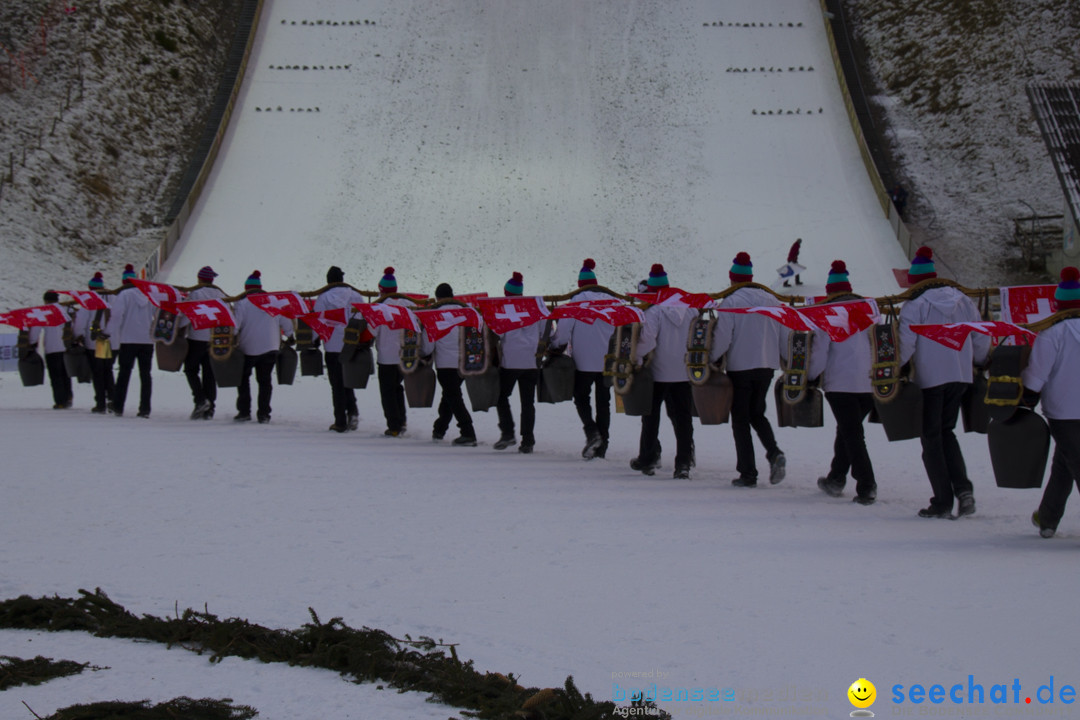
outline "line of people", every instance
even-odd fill
[[[920,518],[952,518],[975,514],[974,490],[955,432],[963,395],[973,381],[973,367],[985,364],[990,338],[973,334],[955,351],[912,331],[914,325],[980,321],[978,307],[959,289],[946,285],[927,288],[904,303],[899,314],[899,360],[922,393],[922,459],[933,494]],[[512,447],[529,454],[535,446],[535,399],[542,361],[566,353],[574,362],[573,400],[583,428],[583,459],[606,458],[611,426],[611,389],[602,372],[614,329],[609,323],[561,319],[551,335],[550,323],[536,323],[506,332],[499,341],[498,451]],[[759,479],[754,435],[762,445],[771,484],[784,480],[787,461],[765,412],[767,395],[786,353],[789,330],[760,314],[718,314],[709,358],[718,367],[722,361],[732,384],[731,422],[738,476],[731,481],[736,487],[753,488]],[[871,379],[872,352],[868,328],[841,343],[815,330],[806,376],[819,381],[837,424],[830,469],[817,483],[828,496],[842,496],[850,473],[855,483],[855,503],[872,505],[879,490],[863,427],[874,407]],[[638,455],[629,462],[632,469],[652,476],[660,465],[659,414],[663,406],[676,436],[673,477],[687,480],[695,463],[693,401],[685,360],[688,331],[698,312],[693,308],[657,304],[645,308],[635,355],[639,368],[648,355],[653,382],[651,413],[642,416]],[[112,297],[108,311],[77,310],[70,331],[91,357],[95,402],[92,412],[123,414],[127,387],[136,362],[141,383],[138,417],[150,417],[153,307],[141,292],[131,292],[134,269],[125,267],[122,290]],[[1022,380],[1031,393],[1040,392],[1056,445],[1047,492],[1033,520],[1046,538],[1054,535],[1072,485],[1080,476],[1080,384],[1072,371],[1080,346],[1080,318],[1065,319],[1038,336]],[[255,415],[261,423],[270,421],[273,369],[282,338],[293,343],[293,322],[263,312],[245,297],[234,305],[239,346],[246,357],[235,421],[251,420],[250,376],[254,373],[259,384]],[[454,420],[460,432],[453,445],[475,446],[478,439],[461,389],[459,329],[437,341],[422,340],[420,354],[432,356],[442,394],[431,438],[442,441]],[[404,330],[370,327],[387,436],[398,437],[406,431],[407,412],[400,359]],[[216,398],[207,331],[189,329],[185,371],[195,404],[191,419],[213,418]],[[356,429],[359,420],[355,391],[344,385],[340,360],[345,329],[338,325],[323,345],[335,419],[329,430],[342,433]],[[753,265],[748,253],[739,252],[729,268],[729,282],[740,286],[723,300],[724,309],[781,305],[778,297],[753,285]],[[56,409],[71,407],[71,384],[63,369],[61,328],[33,328],[30,342],[42,335]],[[367,299],[344,283],[344,272],[336,265],[327,272],[328,288],[315,300],[314,311],[348,308]],[[845,263],[834,261],[826,282],[827,303],[856,300]],[[598,284],[595,261],[587,258],[578,274],[575,302],[609,298]],[[1080,308],[1080,272],[1067,267],[1055,295],[1059,309]],[[936,277],[932,252],[920,247],[908,271],[911,284]],[[211,267],[203,267],[189,299],[224,298]],[[387,267],[379,281],[380,301],[403,306],[416,305],[398,293],[393,268]],[[642,289],[655,291],[670,285],[662,264],[653,265]],[[119,371],[112,381],[112,357],[93,343],[109,338],[118,344]],[[516,271],[503,287],[506,298],[523,295],[523,275]],[[258,270],[245,281],[246,293],[262,292]],[[520,400],[520,428],[516,427],[510,401],[516,387]],[[445,283],[436,288],[436,300],[453,299],[453,290]],[[100,272],[87,285],[98,291],[104,286]],[[56,302],[57,294],[49,292],[44,301]]]

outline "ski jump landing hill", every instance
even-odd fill
[[[816,0],[744,0],[736,2],[560,2],[447,3],[436,0],[264,0],[241,87],[216,160],[160,276],[171,283],[190,284],[201,265],[214,265],[223,288],[239,290],[246,275],[258,267],[270,288],[312,289],[323,284],[327,266],[340,265],[353,285],[373,288],[386,265],[395,266],[402,290],[430,292],[437,282],[450,281],[457,291],[498,291],[514,269],[525,273],[527,293],[559,293],[572,287],[583,257],[595,257],[601,284],[629,290],[654,262],[663,262],[675,285],[697,291],[723,289],[734,253],[749,250],[760,282],[771,283],[795,237],[802,237],[809,292],[823,282],[831,259],[846,259],[857,287],[872,294],[896,289],[890,269],[907,263],[861,159],[834,66],[822,5]]]

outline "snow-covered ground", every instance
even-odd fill
[[[91,417],[89,387],[78,386],[74,411],[52,411],[47,388],[21,388],[15,374],[0,374],[2,484],[0,598],[102,588],[133,612],[166,615],[189,606],[274,627],[298,627],[311,606],[323,617],[452,642],[481,669],[519,674],[523,685],[553,686],[572,674],[581,690],[609,699],[616,685],[732,689],[733,701],[659,703],[677,717],[724,715],[841,717],[851,711],[846,688],[862,676],[877,684],[879,716],[938,711],[964,717],[1069,717],[1058,692],[1077,683],[1073,656],[1080,634],[1068,621],[1079,584],[1074,567],[1080,524],[1067,512],[1057,539],[1041,540],[1027,519],[1040,494],[995,488],[984,436],[961,438],[978,499],[978,515],[955,522],[918,519],[930,493],[915,442],[887,443],[879,427],[868,429],[880,498],[871,508],[824,496],[814,482],[827,470],[834,428],[777,430],[789,474],[781,485],[736,490],[733,446],[728,427],[695,427],[698,463],[691,481],[670,480],[670,459],[654,479],[630,471],[640,423],[616,414],[608,460],[581,461],[582,433],[572,405],[538,406],[537,453],[494,452],[495,417],[477,413],[478,449],[429,441],[433,410],[410,410],[408,437],[387,439],[375,387],[362,391],[360,431],[332,434],[329,388],[323,377],[276,389],[271,425],[231,423],[232,390],[221,390],[217,419],[194,424],[183,377],[156,372],[152,419]],[[874,204],[839,101],[816,2],[581,3],[270,2],[224,156],[168,280],[190,283],[198,266],[212,264],[231,291],[256,267],[270,289],[312,289],[335,263],[355,285],[370,287],[391,263],[404,290],[428,291],[445,279],[459,291],[497,291],[513,269],[525,272],[526,292],[569,291],[584,256],[597,257],[600,282],[625,290],[659,260],[687,290],[720,290],[735,251],[749,249],[766,283],[796,235],[804,238],[806,293],[821,293],[829,260],[846,258],[856,289],[874,295],[896,290],[889,269],[905,264]],[[258,708],[264,719],[446,716],[454,710],[344,682],[330,673],[228,660],[219,667],[185,651],[89,637],[1,631],[0,655],[60,657],[111,669],[0,693],[0,716],[18,718],[89,700],[224,696]],[[893,703],[893,686],[962,685],[963,704]],[[349,72],[271,70],[294,63],[351,65]],[[347,29],[300,24],[327,18],[376,22]],[[985,687],[984,704],[968,705],[968,682]],[[704,27],[713,20],[766,23],[766,27]],[[1037,689],[1054,682],[1055,704],[1040,705]],[[1009,705],[992,704],[994,685],[1009,686]],[[665,421],[660,438],[670,454],[675,442]],[[764,66],[767,72],[727,73],[734,66]],[[760,116],[771,107],[800,114]]]

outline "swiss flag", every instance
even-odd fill
[[[744,308],[730,308],[718,307],[715,311],[742,314],[759,314],[770,318],[793,330],[800,331],[812,331],[815,327],[808,323],[799,312],[787,306],[779,306],[763,306]]]
[[[488,292],[474,292],[476,293],[456,294],[454,295],[454,299],[465,303],[471,306],[476,306],[478,301],[488,297]]]
[[[469,327],[478,328],[482,326],[480,313],[476,309],[468,307],[445,306],[432,309],[414,311],[414,314],[423,326],[430,341],[436,341],[444,337],[454,329],[460,327]]]
[[[644,314],[642,310],[625,304],[619,304],[588,308],[593,312],[603,321],[615,327],[643,322],[644,318]]]
[[[249,294],[245,297],[255,306],[272,316],[283,316],[290,319],[294,319],[311,311],[304,300],[296,291],[283,291],[279,292],[269,292]]]
[[[483,317],[485,323],[497,334],[502,335],[507,332],[529,326],[548,317],[550,312],[541,297],[529,296],[516,296],[501,298],[484,298],[477,301],[476,305]]]
[[[614,326],[624,325],[642,321],[643,313],[638,309],[624,304],[615,298],[571,303],[557,307],[551,313],[551,317],[555,319],[563,318],[576,320],[591,324],[597,321],[605,322]]]
[[[1033,323],[1048,317],[1056,312],[1057,306],[1053,296],[1057,288],[1055,285],[1004,287],[1000,289],[1001,307],[1001,321],[1022,324]]]
[[[801,314],[814,325],[828,334],[833,342],[842,342],[856,334],[871,327],[879,313],[874,300],[859,300],[850,302],[830,303],[799,308],[797,312]]]
[[[0,324],[4,324],[21,329],[38,326],[45,327],[52,327],[62,325],[69,321],[69,317],[60,305],[56,304],[38,306],[16,309],[0,315]]]
[[[418,331],[412,314],[407,307],[392,305],[385,303],[353,303],[352,307],[362,314],[371,328],[384,326],[392,330],[409,330],[414,332]]]
[[[911,325],[911,330],[916,333],[953,350],[960,350],[971,333],[975,332],[993,337],[1016,337],[1029,344],[1037,337],[1034,332],[1010,323],[992,321],[984,322],[969,322],[942,324],[933,324]]]
[[[313,312],[302,315],[297,319],[304,321],[324,342],[329,340],[333,333],[334,327],[326,321],[326,314],[333,311],[326,311],[317,313]],[[344,309],[340,309],[342,313],[342,317],[344,317]],[[332,324],[346,324],[344,322]]]
[[[197,330],[202,330],[220,326],[226,326],[235,327],[235,319],[231,311],[226,303],[217,299],[206,299],[208,300],[185,301],[175,303],[176,312],[185,315],[190,321],[193,328]]]
[[[150,301],[154,306],[169,312],[176,312],[173,304],[181,302],[186,294],[171,285],[134,278],[131,281]]]
[[[97,292],[90,290],[75,290],[73,291],[58,291],[58,292],[71,296],[84,308],[88,310],[103,310],[108,308],[107,304]]]
[[[686,307],[690,308],[701,309],[713,306],[713,299],[706,293],[689,293],[677,288],[668,287],[659,289],[654,304],[666,306]]]

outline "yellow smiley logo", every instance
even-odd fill
[[[848,696],[849,700],[854,707],[862,709],[870,707],[876,699],[876,688],[872,683],[864,678],[860,678],[851,685],[848,690]]]

